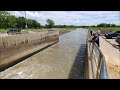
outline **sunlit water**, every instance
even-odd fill
[[[21,78],[28,79],[58,79],[79,78],[83,78],[84,70],[85,52],[86,46],[85,48],[86,42],[87,30],[85,29],[78,29],[76,30],[71,32],[60,36],[59,41],[60,42],[56,44],[34,55],[17,64],[12,67],[9,68],[2,72],[0,72],[0,78],[6,79],[4,78],[15,79],[23,79]]]

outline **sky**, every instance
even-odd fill
[[[26,11],[26,18],[29,19],[34,19],[38,21],[40,23],[42,24],[40,25],[44,25],[46,24],[46,20],[48,19],[52,19],[54,21],[55,25],[77,25],[75,26],[84,25],[88,26],[91,25],[96,25],[102,23],[106,23],[113,24],[111,23],[118,25],[120,24],[120,15],[119,11]],[[7,11],[11,14],[16,16],[17,17],[21,16],[25,17],[25,11]]]

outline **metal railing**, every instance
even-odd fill
[[[87,47],[88,61],[87,59],[88,64],[87,62],[88,68],[87,67],[88,70],[87,71],[89,72],[89,76],[88,77],[92,79],[109,79],[106,65],[105,58],[98,46],[95,42],[89,42],[90,39],[91,41],[92,36],[90,35],[90,31],[88,31],[87,42]]]

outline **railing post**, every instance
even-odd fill
[[[97,79],[99,79],[100,71],[102,62],[101,58],[102,60],[102,57],[100,53],[99,56],[98,62],[97,73]]]

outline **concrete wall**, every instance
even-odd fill
[[[16,53],[23,52],[21,51],[27,50],[33,47],[35,47],[41,45],[45,43],[47,43],[59,40],[59,31],[55,30],[57,31],[51,31],[37,32],[25,34],[20,34],[9,36],[4,37],[0,37],[0,60],[15,54]]]
[[[88,33],[87,40],[86,44],[87,42],[86,46],[87,44],[87,52],[86,50],[87,54],[87,58],[85,63],[86,67],[86,71],[85,69],[86,75],[85,74],[86,78],[87,79],[109,79],[107,70],[106,65],[105,59],[103,54],[100,49],[95,42],[93,43],[89,42],[89,39],[90,41],[92,37],[91,36],[89,32]]]

